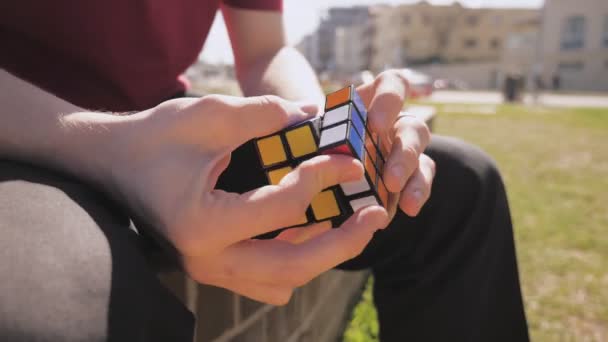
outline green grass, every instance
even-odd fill
[[[523,292],[531,335],[534,341],[608,341],[608,110],[592,109],[555,109],[505,105],[494,108],[467,106],[436,105],[439,112],[435,128],[436,133],[460,137],[482,147],[496,159],[503,173],[512,209]],[[360,302],[353,311],[352,319],[344,335],[344,341],[351,342],[377,341],[378,328],[375,310],[372,305],[371,280]]]

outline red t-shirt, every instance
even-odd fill
[[[185,84],[178,78],[196,59],[209,32],[210,27],[222,0],[56,0],[52,1],[28,0],[3,1],[0,5],[0,67],[58,96],[84,108],[114,111],[129,111],[149,108],[185,89]],[[239,8],[282,11],[282,0],[223,0],[226,5]]]

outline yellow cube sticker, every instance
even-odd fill
[[[309,125],[305,125],[300,127],[293,130],[287,132],[286,135],[287,141],[291,152],[294,158],[298,158],[308,154],[313,153],[317,151],[317,145],[314,138],[313,133]]]
[[[275,135],[269,137],[258,140],[257,143],[258,149],[264,166],[272,165],[286,160],[287,159],[286,155],[281,139],[279,135]]]
[[[273,185],[278,185],[283,178],[290,172],[292,171],[292,167],[291,166],[288,166],[284,167],[269,171],[267,175],[268,175],[268,179],[270,184]]]
[[[294,224],[297,225],[303,225],[308,224],[308,219],[305,214],[304,216],[300,217],[298,221]]]
[[[311,205],[314,216],[316,220],[325,220],[340,215],[340,211],[334,192],[331,190],[326,190],[316,195],[312,200]]]

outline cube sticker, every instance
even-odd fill
[[[262,162],[265,167],[282,162],[288,160],[279,134],[261,139],[257,141],[257,145],[258,149]]]
[[[346,103],[350,100],[351,96],[351,87],[346,87],[328,95],[327,94],[326,101],[325,110],[328,111],[338,106],[342,105]]]
[[[381,203],[384,207],[388,206],[389,202],[389,193],[383,181],[381,179],[378,183],[378,188],[377,186],[378,192],[378,196],[380,199]]]
[[[323,118],[323,128],[326,128],[338,123],[340,123],[349,119],[349,106],[341,106],[330,111],[325,114]]]
[[[367,121],[367,111],[363,102],[363,101],[355,89],[352,90],[352,96],[351,94],[353,104],[354,104],[357,109],[359,114],[360,114],[363,121]]]
[[[353,211],[353,212],[357,212],[361,208],[373,205],[378,205],[378,202],[374,196],[368,196],[366,197],[357,199],[350,201],[350,205]]]
[[[366,134],[365,123],[363,120],[360,116],[355,106],[354,105],[350,105],[350,118],[360,137],[365,137]]]
[[[344,124],[327,129],[322,131],[321,137],[320,144],[319,148],[321,149],[345,140],[347,135],[348,124],[344,123]]]
[[[314,217],[315,221],[320,222],[340,215],[341,211],[337,201],[337,199],[333,190],[329,189],[321,192],[314,197],[311,203],[312,210]]]
[[[289,131],[285,134],[291,154],[295,158],[299,158],[317,151],[317,143],[314,136],[313,131],[310,125],[303,125]]]
[[[283,178],[290,172],[294,169],[290,166],[285,166],[275,169],[271,170],[267,172],[267,177],[269,181],[270,185],[278,185]]]
[[[369,182],[364,175],[360,180],[349,182],[339,184],[341,188],[345,195],[352,195],[365,192],[371,190]]]
[[[377,170],[374,164],[372,159],[369,154],[366,154],[365,159],[364,157],[363,163],[365,171],[370,178],[373,186],[375,186],[377,181]]]

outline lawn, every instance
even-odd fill
[[[531,336],[534,341],[608,341],[608,192],[608,110],[590,109],[554,109],[504,105],[499,107],[455,105],[436,105],[439,113],[435,128],[436,133],[460,137],[482,147],[496,159],[503,173],[512,209],[522,284]],[[366,291],[354,310],[343,340],[349,342],[377,341],[378,327],[375,310],[372,305],[370,278]]]

